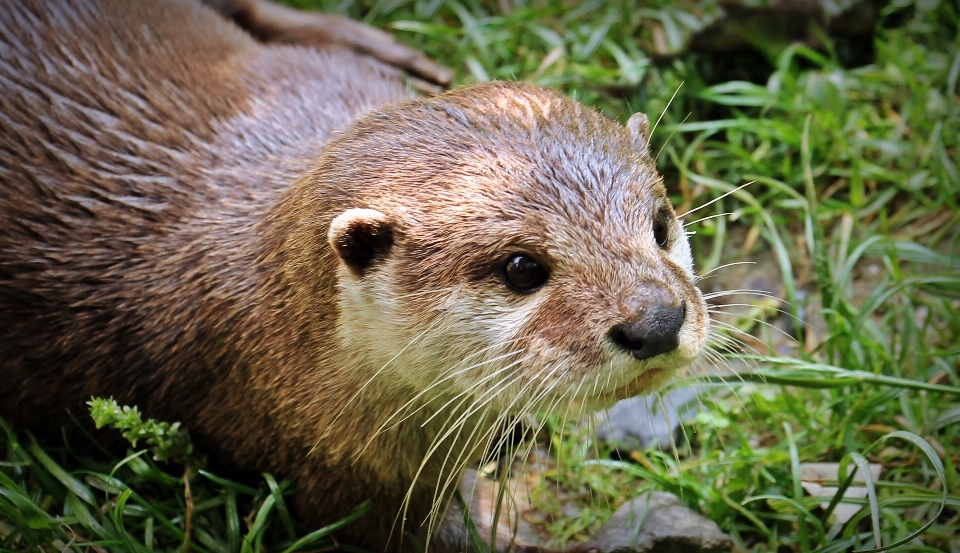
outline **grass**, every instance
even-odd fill
[[[359,502],[357,511],[327,527],[302,535],[286,509],[284,497],[293,490],[292,482],[278,482],[267,473],[257,489],[204,471],[202,457],[182,450],[191,443],[185,431],[167,427],[160,432],[171,440],[158,439],[154,422],[133,422],[134,431],[151,444],[114,463],[99,463],[74,455],[67,449],[40,445],[27,434],[25,442],[0,420],[5,430],[6,460],[0,466],[0,550],[67,551],[167,551],[190,550],[199,552],[238,551],[248,553],[263,550],[265,541],[271,550],[294,552],[305,547],[330,549],[335,542],[329,536],[337,529],[359,518],[370,505]],[[183,473],[171,473],[171,465],[158,466],[157,457],[185,464]],[[102,412],[97,414],[98,424],[104,420]]]
[[[716,11],[712,2],[584,2],[566,10],[557,2],[386,1],[366,2],[289,2],[344,13],[384,28],[457,71],[459,84],[488,79],[518,79],[555,87],[621,121],[637,110],[660,117],[652,147],[679,212],[689,211],[747,183],[752,183],[698,211],[689,228],[700,270],[722,280],[729,262],[772,259],[780,300],[754,296],[755,308],[743,310],[713,298],[721,332],[714,342],[728,367],[716,373],[707,363],[686,380],[711,387],[676,452],[635,451],[629,461],[612,461],[583,434],[557,423],[548,439],[564,464],[540,475],[545,487],[577,499],[583,508],[571,515],[559,501],[540,500],[537,521],[560,541],[583,539],[625,500],[647,489],[670,490],[732,535],[737,551],[817,552],[859,550],[960,551],[960,205],[960,100],[960,8],[955,1],[893,2],[887,10],[877,37],[875,64],[844,70],[831,52],[795,46],[770,55],[774,72],[765,83],[706,82],[690,57],[655,64],[647,54],[658,39],[676,45]],[[187,470],[156,462],[143,450],[107,466],[78,458],[63,447],[37,444],[6,426],[4,462],[0,466],[0,549],[177,551],[189,533],[195,551],[315,550],[335,546],[327,530],[304,536],[285,508],[284,497],[293,487],[265,475],[258,487],[237,483],[189,465]],[[800,485],[803,462],[882,463],[884,470],[854,521],[839,525]],[[744,366],[729,359],[747,354]]]

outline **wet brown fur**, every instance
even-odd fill
[[[0,11],[0,377],[7,387],[0,413],[30,428],[56,428],[92,396],[112,396],[158,419],[184,422],[198,443],[224,464],[298,480],[297,512],[309,527],[333,521],[367,498],[375,499],[373,511],[339,537],[373,549],[401,547],[400,528],[425,538],[431,507],[449,503],[450,479],[483,449],[506,412],[596,408],[637,391],[629,383],[657,363],[625,362],[605,338],[609,327],[635,312],[647,293],[688,302],[689,344],[666,369],[689,362],[705,339],[706,315],[689,271],[654,246],[648,224],[666,194],[649,158],[625,128],[557,94],[523,85],[490,84],[414,101],[394,71],[351,53],[262,44],[208,8],[191,0],[155,2],[3,0]],[[390,223],[394,248],[364,274],[346,269],[327,241],[331,221],[347,208],[377,209]],[[520,250],[536,255],[551,271],[550,289],[538,296],[516,296],[505,289],[496,272],[505,255]],[[462,548],[462,535],[448,524],[431,532],[435,551]],[[468,374],[442,372],[478,354],[485,364]],[[500,376],[490,374],[496,356],[525,361]],[[499,324],[519,311],[527,314],[508,328]],[[428,463],[420,464],[437,441],[444,444]],[[674,221],[671,240],[686,240]],[[462,433],[447,432],[462,414]]]

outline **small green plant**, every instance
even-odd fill
[[[92,398],[88,403],[91,415],[98,429],[108,426],[117,430],[136,448],[138,441],[144,440],[146,447],[156,461],[182,464],[192,468],[200,468],[205,465],[205,458],[197,453],[187,431],[181,428],[180,423],[158,422],[152,419],[144,421],[137,407],[121,406],[113,399]]]

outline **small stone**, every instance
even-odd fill
[[[671,451],[673,447],[681,445],[684,437],[681,430],[681,421],[694,418],[699,406],[699,394],[703,391],[701,387],[680,388],[663,394],[659,398],[656,394],[631,398],[621,401],[605,412],[597,415],[596,422],[596,433],[598,440],[609,444],[622,453],[654,447],[663,451]]]
[[[590,543],[605,553],[717,553],[730,551],[733,542],[720,530],[716,523],[685,506],[675,495],[664,492],[649,492],[641,495],[621,506],[593,537]]]

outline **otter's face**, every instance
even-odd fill
[[[338,172],[337,181],[358,183],[349,193],[351,204],[330,223],[328,239],[340,260],[340,336],[387,377],[442,396],[464,397],[493,411],[595,409],[655,388],[696,359],[707,338],[708,321],[704,300],[695,285],[689,245],[647,151],[648,123],[645,115],[634,116],[625,128],[561,96],[527,86],[494,83],[415,101],[365,119],[332,148],[327,171]],[[336,165],[337,152],[348,151],[349,169]],[[380,132],[379,148],[369,140]]]

